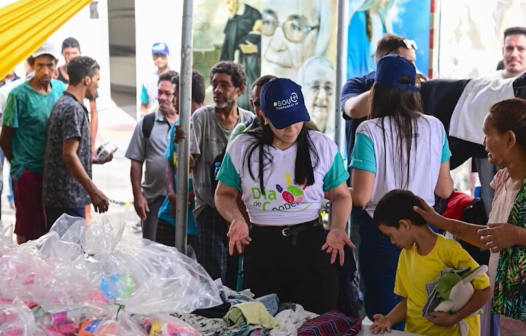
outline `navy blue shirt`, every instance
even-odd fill
[[[374,71],[364,76],[352,78],[347,81],[342,88],[340,106],[343,116],[346,121],[346,130],[347,152],[347,157],[350,158],[354,146],[356,131],[362,121],[366,120],[366,118],[354,119],[351,118],[345,114],[344,109],[345,104],[348,99],[358,96],[363,93],[369,91],[372,87],[375,81],[375,71]]]

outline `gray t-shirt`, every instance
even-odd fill
[[[77,151],[77,155],[85,170],[90,177],[92,176],[92,158],[90,130],[90,123],[87,109],[80,103],[69,92],[65,91],[63,96],[56,101],[48,121],[46,152],[44,163],[43,184],[43,204],[47,206],[66,208],[83,208],[90,203],[89,195],[79,182],[75,179],[66,166],[63,159],[63,145],[66,140],[74,138],[79,140],[79,145]]]
[[[193,125],[191,131],[189,147],[190,152],[196,159],[195,166],[193,172],[193,180],[196,206],[194,212],[194,217],[198,215],[206,206],[215,207],[210,174],[210,167],[216,157],[223,152],[228,143],[228,140],[232,130],[228,130],[222,127],[216,116],[215,106],[207,106],[201,108],[194,112],[191,120]],[[252,112],[238,108],[239,115],[238,124],[253,120],[255,117]]]
[[[167,161],[163,155],[167,147],[169,139],[170,123],[159,111],[155,111],[156,119],[149,139],[145,139],[143,135],[142,128],[144,117],[138,121],[125,156],[129,159],[137,161],[145,164],[143,175],[143,180],[142,187],[145,198],[150,202],[161,196],[166,196],[165,183],[165,172]]]

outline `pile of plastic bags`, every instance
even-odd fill
[[[188,313],[222,304],[217,286],[198,263],[172,248],[148,241],[123,237],[124,224],[113,225],[107,221],[86,223],[83,219],[63,216],[55,224],[47,235],[20,246],[13,245],[11,228],[0,227],[0,336],[61,336],[65,335],[94,336],[171,336],[200,335],[194,328],[170,315],[174,313]]]

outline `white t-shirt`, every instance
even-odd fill
[[[259,178],[259,149],[255,150],[250,159],[250,165],[254,178],[250,174],[246,155],[255,140],[253,136],[246,134],[241,134],[229,145],[217,177],[219,181],[228,186],[237,188],[241,192],[251,223],[270,226],[280,226],[300,224],[314,220],[318,217],[324,193],[344,183],[349,176],[340,153],[335,143],[324,134],[314,131],[309,131],[309,135],[317,152],[318,158],[311,152],[311,159],[314,169],[315,183],[310,186],[298,185],[294,178],[297,144],[285,150],[281,150],[268,145],[265,150],[272,159],[272,162],[264,167],[264,184],[265,194],[261,190]]]
[[[375,174],[375,180],[370,200],[364,208],[372,218],[377,204],[384,195],[393,189],[404,189],[409,190],[423,199],[432,207],[435,202],[435,190],[437,183],[441,164],[448,161],[451,155],[446,134],[442,123],[435,117],[423,115],[417,119],[417,131],[413,125],[413,139],[409,161],[407,151],[403,142],[403,151],[400,150],[399,135],[393,117],[389,117],[382,119],[373,119],[361,123],[357,130],[355,146],[352,155],[351,168],[368,171]],[[401,170],[400,160],[404,162],[409,162],[409,179],[407,179],[407,165]],[[385,129],[385,136],[381,130]]]
[[[487,76],[487,78],[494,79],[504,79],[503,75],[502,74],[502,70],[498,70],[493,73]]]

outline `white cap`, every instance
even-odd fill
[[[45,42],[39,49],[32,54],[32,58],[36,58],[43,55],[50,55],[56,58],[57,58],[55,54],[55,49],[52,43],[48,42]]]

